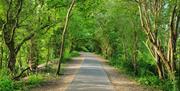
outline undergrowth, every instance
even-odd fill
[[[123,61],[118,61],[123,59],[119,58],[112,58],[114,59],[110,59],[109,64],[113,66],[119,70],[120,72],[125,74],[129,76],[129,77],[137,80],[137,82],[143,85],[155,88],[160,89],[164,91],[173,91],[173,86],[172,81],[168,80],[169,79],[160,80],[158,77],[156,72],[155,71],[155,65],[153,64],[146,63],[146,61],[140,60],[137,62],[138,67],[138,71],[136,75],[134,73],[133,67],[130,61],[131,60]],[[178,82],[178,79],[177,80]]]
[[[54,79],[56,70],[56,64],[52,64],[51,66],[47,66],[45,70],[37,74],[31,74],[28,76],[19,80],[20,81],[15,81],[11,79],[14,77],[12,77],[7,69],[0,69],[0,91],[28,91],[30,87],[31,88],[39,86],[49,80],[50,80]],[[79,53],[75,51],[74,51],[70,53],[65,53],[64,58],[64,63],[65,61],[65,60],[70,58],[72,57],[79,56]],[[60,72],[63,72],[65,64],[62,64],[62,69],[61,69],[62,71]]]

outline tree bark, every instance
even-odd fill
[[[4,55],[2,44],[0,48],[1,48],[0,51],[1,49],[0,58],[0,70],[3,66],[3,53]]]
[[[37,54],[38,50],[37,49],[36,40],[35,42],[35,37],[33,37],[32,39],[31,37],[30,44],[30,50],[29,57],[28,61],[29,59],[28,63],[29,61],[29,67],[32,72],[36,72],[37,66],[38,65],[37,62],[38,64],[37,60],[38,62],[37,56],[38,58]]]
[[[160,60],[160,58],[156,53],[156,62],[157,60],[156,65],[159,79],[162,80],[164,78],[163,67],[162,69],[163,66]]]
[[[22,70],[22,64],[21,53],[19,53],[19,57],[18,62],[20,70]]]
[[[157,65],[161,65],[158,63],[162,63],[166,69],[166,70],[168,74],[168,78],[173,81],[172,82],[174,85],[175,81],[175,76],[176,72],[175,65],[176,57],[175,59],[176,51],[176,42],[178,34],[177,32],[179,24],[179,15],[180,17],[179,13],[180,11],[177,6],[177,2],[171,5],[170,10],[173,6],[173,10],[171,11],[172,15],[170,15],[170,24],[169,28],[170,32],[169,33],[170,35],[169,40],[169,44],[167,49],[165,49],[161,47],[160,39],[158,39],[156,34],[153,33],[153,29],[155,30],[157,29],[159,25],[156,24],[157,23],[156,18],[158,18],[159,16],[155,15],[159,12],[161,12],[158,10],[162,9],[162,1],[156,0],[154,2],[155,6],[150,5],[149,7],[148,4],[152,2],[149,1],[148,3],[148,0],[134,0],[138,3],[140,15],[141,21],[142,26],[144,31],[147,35],[149,42],[150,40],[150,44],[153,48],[153,51],[155,55],[157,63]],[[150,17],[149,10],[152,8],[153,11],[150,12],[154,14],[153,17],[155,17],[155,19],[150,19],[151,15]],[[156,27],[152,27],[152,25],[150,24],[155,24],[155,26]],[[165,51],[163,50],[167,50],[167,52],[163,52]],[[154,21],[149,21],[149,20],[153,20]],[[166,54],[167,53],[167,56]]]
[[[8,67],[10,70],[10,71],[14,72],[15,69],[13,68],[15,68],[16,58],[17,53],[16,55],[15,50],[10,50],[8,62]]]
[[[4,52],[3,45],[3,37],[1,37],[2,39],[1,38],[0,51],[0,70],[3,66],[3,56]]]
[[[48,63],[50,60],[50,54],[51,56],[50,52],[51,42],[52,38],[50,38],[50,40],[48,44],[48,50],[46,63],[46,69],[48,67]]]
[[[133,57],[133,62],[132,60],[133,63],[134,75],[137,75],[138,72],[137,67],[137,56],[138,52],[137,54],[138,47],[137,40],[138,42],[137,38],[138,40],[137,36],[137,32],[138,31],[134,30],[134,39],[133,43],[134,41],[133,46],[133,55],[132,53]]]
[[[8,68],[13,72],[15,67],[16,59],[17,51],[16,53],[15,46],[14,37],[15,31],[17,27],[19,18],[19,15],[22,9],[23,0],[18,0],[17,3],[17,7],[18,7],[16,11],[14,11],[12,10],[13,6],[13,5],[15,1],[11,0],[10,0],[8,4],[8,8],[6,14],[6,22],[4,23],[2,28],[4,37],[5,44],[6,44],[9,50],[8,64]],[[12,12],[15,12],[15,14],[14,16]],[[13,16],[15,17],[12,17]]]
[[[66,16],[65,23],[62,35],[61,40],[60,52],[59,56],[60,54],[59,59],[59,60],[57,72],[57,73],[55,74],[60,75],[61,65],[63,57],[64,47],[65,38],[66,32],[68,26],[69,18],[71,12],[75,3],[75,0],[72,0],[71,4],[69,8]]]

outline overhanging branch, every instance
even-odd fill
[[[30,35],[26,37],[16,46],[15,53],[17,54],[21,47],[25,42],[29,40],[34,36],[35,36],[35,33],[36,31],[30,34]],[[38,29],[37,28],[38,31],[46,28],[46,27],[50,27],[48,26],[50,25],[46,24],[42,26]]]
[[[33,33],[31,34],[22,40],[21,43],[18,44],[16,48],[15,53],[19,53],[18,52],[23,44],[27,41],[31,39],[35,34],[36,33]]]
[[[19,21],[19,16],[22,9],[23,1],[24,0],[18,0],[18,4],[19,6],[17,10],[17,12],[15,16],[15,22],[12,29],[12,33],[10,41],[12,41],[14,37],[16,28],[17,28]]]

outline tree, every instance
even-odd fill
[[[9,50],[9,55],[8,68],[11,69],[9,70],[13,72],[15,67],[16,60],[16,56],[19,50],[24,43],[25,42],[31,38],[31,37],[35,35],[33,34],[31,34],[23,39],[19,44],[18,43],[16,47],[15,44],[15,39],[14,41],[16,29],[18,28],[19,24],[20,14],[22,10],[23,1],[25,0],[14,0],[16,1],[11,0],[9,1],[7,1],[6,4],[8,8],[7,7],[6,14],[6,19],[5,23],[4,23],[2,28],[5,42]]]
[[[60,71],[62,59],[64,47],[65,37],[67,29],[70,16],[70,15],[75,3],[75,0],[72,0],[71,5],[70,5],[68,10],[67,13],[65,21],[64,28],[62,33],[61,42],[60,48],[60,52],[59,56],[60,54],[59,58],[59,62],[57,71],[57,75],[60,75]]]
[[[145,0],[137,0],[138,5],[139,9],[141,22],[143,29],[147,36],[150,47],[149,49],[150,49],[157,62],[158,66],[159,74],[160,79],[162,79],[163,75],[161,67],[161,63],[163,64],[166,69],[168,73],[169,79],[171,79],[174,85],[175,81],[176,67],[175,68],[176,56],[176,45],[177,39],[179,35],[178,30],[180,14],[179,11],[180,11],[178,3],[180,2],[176,0],[172,1],[167,1],[167,2],[159,0],[153,1],[153,2]],[[163,29],[161,29],[161,25],[165,27],[164,29],[168,30],[169,34],[168,46],[164,47],[166,48],[162,47],[166,44],[162,44],[163,39],[160,39],[159,37],[162,30],[163,32]],[[171,13],[166,16],[170,19],[169,24],[165,23],[161,20],[163,15],[162,14],[165,13]],[[169,11],[164,11],[167,9],[165,8],[169,8],[171,10]],[[164,26],[168,26],[166,25],[170,26],[167,28]],[[169,5],[166,7],[165,6],[165,5]],[[173,88],[176,89],[176,87]]]

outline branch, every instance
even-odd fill
[[[15,31],[17,27],[19,19],[19,16],[22,9],[23,0],[18,0],[19,5],[18,3],[19,6],[17,12],[15,16],[15,21],[14,25],[12,29],[12,33],[10,41],[12,41],[14,37]]]
[[[175,23],[174,36],[176,36],[176,38],[179,34],[179,30],[178,32],[180,21],[180,7],[177,7],[176,5],[176,13],[175,20],[176,18]]]
[[[48,26],[50,25],[46,24],[42,26],[37,30],[41,30],[47,28],[45,27],[50,27]]]
[[[6,15],[6,22],[10,21],[9,20],[9,15],[11,8],[12,4],[12,0],[10,0],[9,3],[8,9]]]
[[[155,43],[149,42],[153,44],[152,45],[155,49],[155,51],[159,56],[162,60],[162,61],[166,67],[168,72],[171,73],[172,69],[168,61],[168,60],[164,54],[164,52],[159,48],[158,47]]]
[[[174,20],[176,12],[176,4],[173,8],[172,14],[170,18],[170,26],[169,26],[173,34],[174,28]]]
[[[36,33],[33,33],[31,34],[22,40],[22,42],[18,44],[15,50],[16,55],[17,54],[21,47],[24,43],[32,38],[35,34]]]
[[[43,33],[41,34],[43,35],[47,33],[49,29],[55,25],[56,24],[51,24],[53,25],[49,25],[45,27],[46,28],[47,27],[46,31]],[[44,28],[43,28],[43,29],[44,29]]]
[[[9,15],[11,8],[12,4],[12,0],[11,0],[8,2],[6,3],[10,3],[9,4],[6,14],[6,22],[3,24],[2,29],[5,33],[7,31],[4,30],[9,20]]]
[[[133,0],[137,3],[139,3],[139,1],[137,0]]]
[[[24,15],[29,15],[27,16],[26,16],[22,19],[23,20],[18,23],[21,24],[25,21],[31,16],[32,16],[33,13],[32,12],[28,12]],[[36,5],[29,11],[33,11],[36,10],[36,9],[38,5]],[[17,26],[20,27],[20,25]]]
[[[22,72],[17,76],[12,79],[16,80],[20,80],[19,79],[25,71],[30,69],[30,67],[25,68],[27,69],[22,70]]]
[[[177,35],[176,35],[178,38],[180,31],[178,31],[180,22],[180,13],[177,15],[176,28]],[[180,10],[178,11],[180,12]]]
[[[17,54],[21,47],[25,42],[29,40],[34,36],[35,36],[35,33],[36,31],[30,34],[30,35],[23,39],[21,43],[18,44],[15,50],[16,55]],[[50,27],[49,26],[47,23],[46,25],[44,25],[38,29],[37,28],[38,31],[46,28],[46,27]]]
[[[155,54],[151,47],[148,45],[148,41],[150,40],[145,41],[147,42],[143,42],[144,44],[147,48],[154,59],[157,60],[155,58]]]

